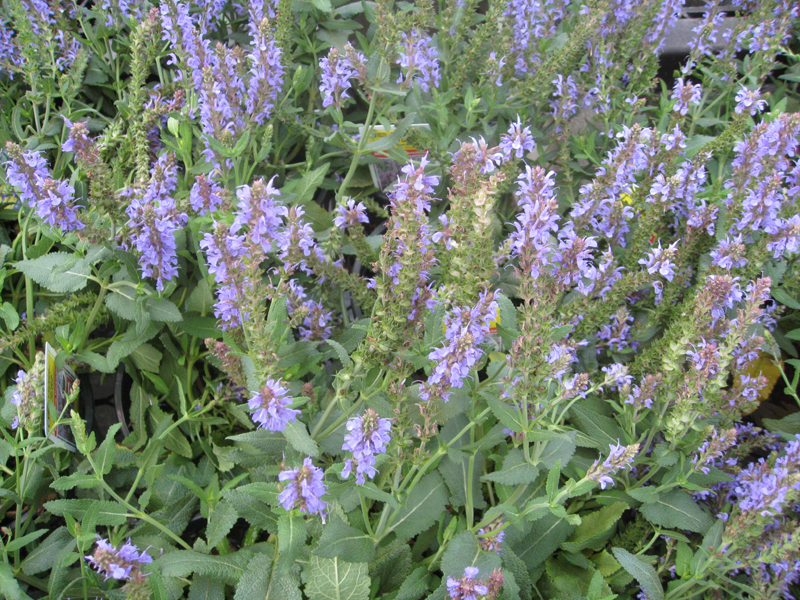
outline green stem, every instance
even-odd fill
[[[376,99],[378,94],[373,92],[368,109],[368,113],[364,124],[363,131],[358,143],[355,153],[351,162],[350,167],[336,194],[337,203],[341,200],[343,194],[353,177],[358,166],[360,158],[366,145],[366,141],[369,137],[372,129],[372,120]]]

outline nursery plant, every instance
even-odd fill
[[[793,598],[800,575],[800,413],[756,422],[752,414],[771,392],[797,402],[800,221],[798,6],[786,0],[710,2],[676,71],[660,69],[659,54],[681,14],[683,1],[553,0],[366,1],[302,0],[163,2],[3,0],[0,6],[0,137],[2,143],[0,406],[0,593],[8,598],[420,600]],[[116,381],[117,423],[94,417],[89,386]]]

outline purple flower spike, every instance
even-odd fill
[[[324,474],[321,468],[314,466],[310,457],[304,459],[302,467],[281,472],[278,477],[281,482],[288,482],[279,495],[279,501],[286,510],[297,508],[302,512],[309,514],[319,513],[324,522],[327,503],[320,498],[327,492],[323,480]]]
[[[418,83],[423,91],[427,92],[431,89],[429,84],[433,83],[434,87],[438,88],[440,81],[440,74],[436,48],[432,46],[432,38],[422,35],[415,29],[410,35],[402,33],[403,41],[400,45],[400,57],[397,61],[405,75],[401,74],[397,81],[410,88],[414,83]]]
[[[599,482],[601,489],[605,490],[608,485],[614,486],[614,479],[610,476],[622,468],[629,467],[635,458],[639,451],[639,444],[637,443],[630,446],[624,447],[619,444],[615,445],[610,445],[610,451],[609,455],[602,463],[598,460],[591,466],[586,476],[587,480],[592,481]]]
[[[506,161],[512,159],[512,153],[517,159],[523,158],[525,151],[533,151],[535,144],[529,127],[522,127],[519,115],[517,121],[511,123],[507,133],[503,135],[499,146]]]
[[[293,400],[288,395],[288,391],[277,381],[269,379],[259,392],[248,401],[248,407],[254,412],[251,416],[254,422],[262,428],[272,431],[283,431],[289,422],[294,422],[301,411],[289,408]]]
[[[354,200],[350,198],[345,206],[337,206],[338,215],[334,219],[334,224],[338,227],[343,230],[350,226],[354,226],[358,223],[369,223],[369,219],[366,213],[366,206],[360,202],[356,205]]]
[[[702,87],[698,84],[684,83],[683,78],[678,78],[675,82],[671,98],[676,100],[673,111],[678,112],[682,115],[687,115],[690,105],[699,105],[702,97]]]
[[[336,48],[332,48],[327,57],[320,58],[319,65],[321,71],[320,90],[323,95],[323,107],[334,106],[340,109],[344,99],[350,97],[347,92],[351,86],[350,79],[358,77],[358,73],[354,68],[347,56],[343,56]]]
[[[753,116],[764,110],[767,104],[765,100],[761,99],[761,94],[760,90],[749,90],[743,85],[735,97],[737,104],[735,108],[735,111],[738,115],[746,110]]]
[[[127,579],[140,580],[143,576],[140,572],[141,565],[154,562],[151,556],[145,551],[139,552],[138,547],[130,543],[130,539],[118,549],[111,545],[109,541],[98,537],[96,548],[93,554],[84,557],[95,569],[107,579],[111,578],[119,580]]]
[[[676,264],[672,260],[677,253],[677,248],[678,240],[666,248],[662,248],[660,242],[658,247],[649,252],[645,258],[639,260],[638,263],[644,265],[649,274],[659,274],[669,281],[672,281],[675,275]]]
[[[478,596],[485,596],[488,592],[488,586],[477,582],[475,580],[479,573],[479,568],[470,566],[465,568],[463,577],[461,579],[447,578],[447,587],[451,600],[478,600]]]
[[[354,417],[347,422],[346,427],[348,432],[345,436],[345,442],[341,449],[352,453],[353,458],[346,461],[341,476],[346,479],[352,471],[354,461],[355,461],[356,483],[362,486],[365,482],[365,475],[371,479],[378,473],[375,467],[375,455],[386,452],[388,444],[391,438],[391,419],[379,418],[377,412],[370,408],[365,411],[364,415]]]

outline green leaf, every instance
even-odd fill
[[[17,551],[48,533],[48,529],[41,529],[15,539],[6,544],[5,543],[4,552],[9,553]]]
[[[27,575],[34,575],[47,570],[53,566],[53,557],[67,549],[75,546],[76,542],[65,525],[55,529],[55,530],[37,546],[31,550],[22,562],[22,571]]]
[[[250,553],[244,550],[225,555],[210,555],[190,550],[177,550],[158,558],[155,562],[156,566],[160,568],[162,575],[168,577],[186,577],[193,573],[208,576],[232,584],[238,582],[244,573],[251,557]]]
[[[330,163],[326,162],[317,168],[305,173],[301,179],[289,182],[284,187],[284,191],[296,194],[296,202],[300,204],[304,204],[312,200],[316,191],[322,183],[330,167]]]
[[[213,308],[215,300],[209,284],[205,279],[201,279],[189,295],[185,303],[185,309],[190,312],[194,312],[202,314],[210,312]]]
[[[149,315],[152,320],[163,322],[177,322],[182,321],[183,317],[177,306],[170,301],[164,298],[149,297],[146,302],[146,306]]]
[[[208,521],[207,535],[208,547],[215,547],[226,537],[238,519],[238,515],[234,507],[228,502],[224,500],[215,506]]]
[[[414,115],[409,115],[402,120],[392,132],[385,136],[379,138],[368,143],[364,148],[364,152],[383,152],[397,145],[404,137],[408,128],[412,122]]]
[[[188,600],[218,600],[224,597],[225,583],[208,576],[195,576],[189,588]]]
[[[61,477],[53,482],[50,487],[55,490],[61,491],[73,489],[75,486],[83,489],[90,489],[99,486],[101,482],[94,473],[82,473],[76,472],[67,476]]]
[[[655,570],[651,565],[640,558],[621,548],[613,548],[612,551],[615,557],[620,564],[628,573],[634,577],[641,587],[649,600],[664,600],[665,597],[662,584]]]
[[[539,473],[539,468],[526,462],[523,453],[521,449],[511,449],[504,459],[502,469],[483,476],[482,479],[499,483],[511,486],[531,483],[535,480]]]
[[[686,530],[705,534],[715,521],[696,504],[688,494],[680,490],[672,490],[665,493],[655,502],[643,505],[640,510],[645,518],[652,523],[663,527]]]
[[[300,515],[291,513],[281,515],[278,519],[278,538],[279,560],[286,569],[293,564],[305,545],[306,540],[308,533],[308,524],[304,517]]]
[[[90,507],[95,506],[98,508],[97,515],[96,525],[105,526],[116,526],[123,525],[127,520],[129,516],[126,510],[120,506],[117,502],[86,499],[60,499],[48,502],[44,504],[44,508],[49,512],[57,516],[62,516],[69,515],[77,520],[82,521]]]
[[[213,338],[218,339],[222,338],[222,331],[218,326],[218,322],[216,318],[212,317],[190,316],[185,316],[183,320],[175,326],[178,332],[183,333],[202,339]]]
[[[800,303],[791,296],[782,288],[772,289],[771,293],[774,299],[788,307],[796,310],[800,310]]]
[[[345,523],[338,515],[333,514],[323,528],[322,535],[319,540],[319,544],[313,553],[325,558],[339,558],[350,563],[369,562],[374,557],[375,551],[373,541],[369,536]]]
[[[780,419],[764,419],[763,422],[767,429],[772,432],[784,432],[792,436],[800,434],[800,413],[796,412]]]
[[[380,598],[399,589],[411,573],[414,566],[410,546],[404,541],[396,539],[389,544],[378,549],[377,554],[369,565],[369,574],[372,581],[372,589],[377,585],[377,593],[373,596]]]
[[[656,487],[652,486],[631,489],[627,491],[627,494],[636,500],[645,504],[649,504],[657,501],[659,497],[659,494]]]
[[[614,419],[610,418],[595,411],[590,408],[591,404],[588,402],[582,402],[574,405],[570,410],[570,416],[575,426],[590,437],[592,441],[597,443],[597,447],[607,449],[610,444],[617,445],[621,439],[625,439],[624,432]]]
[[[481,396],[485,398],[493,414],[504,427],[516,431],[521,431],[522,426],[520,422],[520,411],[511,406],[511,405],[498,397],[497,394],[490,390],[481,391]]]
[[[315,441],[310,436],[304,423],[298,421],[294,421],[287,424],[286,429],[282,432],[285,438],[293,448],[302,454],[314,457],[319,455],[319,448]]]
[[[130,356],[137,368],[143,370],[150,372],[158,372],[160,368],[160,364],[163,356],[163,354],[153,346],[148,343],[144,343],[131,353]]]
[[[585,549],[600,550],[615,531],[615,525],[629,506],[623,502],[616,502],[597,511],[586,514],[581,514],[581,523],[569,539],[562,544],[561,548],[569,552],[580,552]]]
[[[91,267],[87,261],[79,259],[77,261],[75,255],[64,252],[55,252],[30,260],[24,260],[13,264],[16,268],[42,286],[53,292],[60,293],[67,293],[79,291],[87,285]]]
[[[549,471],[546,480],[546,493],[548,498],[551,503],[554,502],[556,496],[559,488],[559,483],[561,471],[561,461],[557,459]]]
[[[329,338],[326,342],[336,352],[337,356],[343,367],[347,367],[351,364],[351,360],[347,352],[343,346],[337,342]]]
[[[576,447],[575,439],[577,434],[574,430],[570,432],[556,435],[555,439],[548,441],[543,451],[540,461],[548,470],[558,461],[561,461],[562,468],[566,467],[574,454]]]
[[[0,313],[8,329],[12,332],[19,325],[20,319],[18,314],[13,305],[7,302],[3,302],[2,306],[0,306]]]
[[[23,592],[19,585],[18,580],[14,576],[10,565],[4,562],[0,562],[0,593],[8,600],[30,600],[29,596]]]
[[[486,552],[482,550],[476,537],[471,531],[461,531],[448,543],[447,548],[442,556],[441,569],[445,577],[459,578],[463,576],[465,567],[472,566],[477,567],[482,575],[487,575],[493,570],[501,567],[501,560],[497,552]]]
[[[318,9],[323,12],[328,13],[332,12],[332,6],[330,0],[311,0],[313,5]],[[326,167],[328,164],[326,162]]]
[[[140,313],[138,307],[140,304],[135,297],[130,297],[117,291],[113,291],[105,297],[105,303],[108,309],[113,313],[127,320],[134,321]]]
[[[94,458],[95,464],[102,475],[107,475],[111,471],[118,447],[115,440],[115,436],[121,426],[121,423],[113,423],[109,428],[103,441],[94,454]]]
[[[266,554],[257,553],[250,561],[236,588],[234,600],[262,600],[268,597],[269,591],[273,558]]]
[[[575,528],[564,520],[549,514],[547,514],[534,523],[529,533],[511,543],[512,548],[517,555],[526,565],[530,572],[554,553],[558,548],[571,534]]]
[[[417,567],[403,583],[400,588],[395,600],[417,600],[427,593],[430,586],[430,576],[427,567]]]
[[[402,508],[392,523],[390,530],[394,531],[399,539],[409,539],[428,528],[440,519],[448,498],[445,483],[439,473],[434,471],[423,477],[410,494]]]
[[[306,585],[305,592],[311,600],[369,600],[370,580],[366,563],[348,563],[338,558],[329,559],[312,554],[309,562],[303,574]]]

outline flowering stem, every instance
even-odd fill
[[[362,153],[372,129],[372,120],[375,105],[378,94],[373,93],[369,104],[367,116],[364,123],[363,132],[359,140],[355,153],[351,162],[350,167],[339,188],[336,194],[336,200],[340,201],[343,193],[346,189],[355,173]]]

